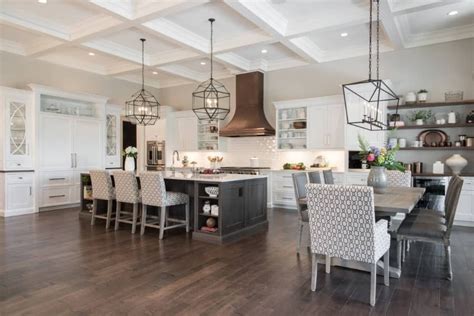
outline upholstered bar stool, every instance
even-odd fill
[[[334,180],[333,173],[331,169],[327,169],[329,170],[323,170],[324,184],[334,184]]]
[[[187,232],[189,232],[189,197],[187,194],[176,192],[167,192],[163,176],[161,172],[145,172],[140,174],[140,179],[142,190],[142,207],[141,230],[141,234],[144,234],[146,226],[147,227],[159,228],[159,239],[163,239],[164,231],[180,227],[185,227]],[[185,205],[185,220],[177,219],[168,217],[168,208],[169,206]],[[159,218],[150,216],[147,213],[147,206],[154,206],[160,208]],[[174,225],[168,226],[169,222],[174,223]]]
[[[321,178],[320,172],[318,171],[307,172],[309,183],[321,184],[322,183]]]
[[[113,186],[111,177],[108,171],[101,170],[91,170],[90,174],[92,186],[93,204],[92,216],[91,221],[91,225],[95,225],[95,219],[97,218],[106,219],[106,228],[108,229],[110,225],[112,218],[113,200],[115,200],[115,190]],[[97,215],[97,207],[98,201],[96,200],[103,200],[107,201],[107,212],[106,216],[101,215]]]
[[[113,175],[115,183],[116,199],[117,204],[116,209],[116,213],[115,230],[119,229],[119,223],[127,223],[132,224],[132,233],[135,233],[138,219],[139,211],[139,205],[141,202],[141,196],[140,191],[138,187],[138,183],[136,176],[134,172],[124,171],[114,171]],[[133,212],[122,212],[122,203],[129,203],[133,205]]]
[[[300,252],[301,245],[304,231],[306,231],[305,238],[309,240],[309,222],[307,206],[306,184],[308,183],[308,179],[306,173],[300,172],[296,172],[292,174],[294,187],[296,204],[299,216],[298,221],[298,230],[297,249],[297,254],[301,253]]]

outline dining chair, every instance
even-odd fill
[[[400,226],[397,233],[397,251],[399,256],[398,263],[398,267],[401,268],[402,264],[400,257],[402,250],[401,244],[404,240],[425,242],[438,244],[442,244],[445,249],[445,253],[448,264],[448,280],[452,279],[451,249],[450,240],[451,232],[459,199],[462,189],[463,183],[463,179],[455,175],[451,185],[451,189],[446,197],[446,213],[445,224],[443,224],[439,221],[440,217],[429,215],[414,215],[417,217],[411,217],[404,220]]]
[[[377,263],[383,256],[384,266],[384,285],[389,286],[389,260],[390,236],[387,231],[387,221],[381,220],[375,223],[374,195],[372,187],[317,184],[307,184],[308,198],[308,208],[312,258],[312,271],[311,290],[315,292],[317,281],[317,254],[326,255],[326,273],[330,272],[329,258],[334,257],[358,262],[369,270],[371,275],[370,290],[370,305],[375,306],[376,294]]]
[[[298,217],[298,225],[297,248],[297,254],[301,253],[300,252],[301,244],[303,236],[303,232],[305,231],[309,234],[308,225],[308,214],[306,202],[306,185],[309,181],[305,172],[294,172],[292,176],[294,186],[296,205],[297,203]],[[309,236],[308,234],[308,240]]]
[[[322,183],[321,178],[320,172],[318,171],[311,171],[313,172],[308,172],[307,174],[309,182],[309,183],[313,183],[320,184]]]
[[[327,169],[329,170],[323,170],[324,184],[334,184],[334,180],[333,173],[331,169]]]
[[[131,232],[135,234],[139,213],[139,206],[141,202],[141,195],[135,173],[132,171],[114,171],[112,175],[115,183],[116,199],[116,211],[115,230],[119,229],[119,223],[127,223],[132,224],[132,228]],[[122,211],[122,203],[129,203],[133,205],[133,212],[126,212]]]
[[[106,229],[109,228],[112,217],[113,202],[115,199],[115,189],[114,189],[111,177],[108,171],[102,170],[90,170],[89,174],[91,179],[92,188],[93,206],[91,220],[91,225],[94,225],[96,218],[105,219],[106,221]],[[103,200],[107,201],[107,211],[105,216],[97,214],[98,200]]]
[[[396,170],[386,170],[387,182],[387,186],[390,187],[412,187],[412,178],[411,171],[407,171],[403,172]]]
[[[141,234],[143,235],[146,227],[151,227],[159,229],[159,239],[163,239],[165,230],[181,227],[185,227],[187,232],[189,232],[189,206],[190,204],[188,195],[183,193],[166,191],[165,181],[161,172],[144,172],[140,174],[140,176],[142,199]],[[185,205],[185,220],[177,219],[168,217],[168,208],[171,206],[176,206],[179,205]],[[154,206],[160,208],[159,217],[147,215],[147,206]],[[178,223],[167,227],[168,222]]]

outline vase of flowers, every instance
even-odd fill
[[[122,155],[126,157],[125,161],[124,170],[127,171],[134,171],[135,169],[135,159],[137,156],[137,148],[132,146],[128,146],[123,152]]]
[[[368,178],[368,185],[373,187],[375,193],[384,194],[387,187],[387,176],[385,170],[398,170],[404,172],[405,170],[404,165],[395,159],[396,154],[399,149],[398,145],[395,146],[389,145],[379,148],[375,146],[370,146],[360,135],[358,138],[359,142],[361,160],[365,160],[370,167],[370,170]]]

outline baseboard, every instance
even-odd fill
[[[76,203],[72,204],[67,204],[63,205],[53,206],[40,207],[39,210],[40,212],[47,211],[53,211],[63,209],[67,209],[76,207],[80,207],[80,203]]]
[[[24,215],[37,213],[35,212],[37,211],[33,208],[29,208],[27,209],[9,210],[0,210],[0,217],[8,217]]]
[[[474,227],[474,222],[470,221],[456,221],[455,219],[454,224],[454,226],[470,227]]]

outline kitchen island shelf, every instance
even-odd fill
[[[400,148],[400,150],[404,150],[420,151],[439,150],[454,151],[458,150],[463,151],[467,151],[474,150],[474,147],[457,147],[454,146],[450,147],[410,147]]]
[[[396,130],[417,129],[436,129],[455,128],[474,127],[474,123],[456,123],[454,124],[445,124],[441,125],[437,124],[414,125],[396,127],[392,128],[389,129],[391,130]]]
[[[474,105],[474,100],[462,100],[464,101],[446,102],[433,102],[419,103],[415,103],[400,105],[398,107],[399,110],[407,110],[421,108],[442,107],[460,106],[467,105]],[[390,110],[396,110],[398,106],[394,105],[390,105],[386,107]]]
[[[219,197],[215,197],[203,196],[199,196],[199,199],[203,199],[206,200],[204,199],[215,200],[219,200]]]

